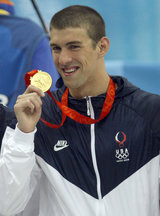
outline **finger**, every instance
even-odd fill
[[[26,99],[27,101],[27,98],[31,98],[32,97],[36,99],[37,97],[41,102],[41,99],[39,95],[38,96],[37,92],[33,92],[31,93],[23,94],[18,96],[17,99],[16,103],[20,101],[18,100],[25,100]]]
[[[37,94],[38,93],[33,93],[30,95],[24,96],[26,95],[19,96],[16,102],[15,109],[15,111],[18,111],[23,110],[23,111],[27,109],[28,112],[30,110],[31,114],[32,113],[36,111],[39,111],[41,109],[42,103],[42,102],[40,98]]]
[[[45,96],[44,91],[43,93],[41,89],[36,87],[32,85],[29,85],[24,93],[24,94],[33,93],[31,92],[36,92],[39,96],[44,97]]]
[[[40,98],[41,97],[32,97],[29,99],[32,104],[34,105],[34,110],[33,108],[32,112],[36,111],[35,112],[40,110],[42,106],[42,102]]]
[[[17,100],[16,104],[14,106],[15,113],[20,114],[22,110],[23,113],[24,111],[28,114],[30,113],[28,112],[33,113],[34,109],[34,104],[32,103],[31,102],[29,99],[25,100],[21,99],[23,100]]]

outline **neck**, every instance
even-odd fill
[[[69,93],[70,91],[71,96],[77,99],[79,99],[83,98],[87,96],[91,96],[95,97],[99,95],[107,92],[110,78],[106,71],[105,72],[103,75],[103,76],[95,78],[95,79],[90,81],[90,83],[88,82],[89,83],[85,86],[81,86],[80,88],[75,89],[69,88]]]

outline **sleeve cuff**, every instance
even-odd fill
[[[25,133],[20,130],[17,126],[17,124],[13,134],[13,140],[17,147],[24,146],[22,147],[29,150],[30,148],[33,149],[34,147],[34,136],[37,130],[37,128],[35,128],[35,130],[29,133]]]

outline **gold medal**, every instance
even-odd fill
[[[30,77],[30,81],[31,85],[35,86],[35,87],[39,88],[44,92],[48,91],[50,88],[52,84],[52,80],[51,76],[47,73],[40,70],[38,70],[38,72],[32,77]]]

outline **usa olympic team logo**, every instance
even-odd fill
[[[118,132],[115,137],[116,142],[119,144],[119,147],[124,147],[124,143],[126,140],[126,134],[123,132]],[[121,134],[121,138],[120,136]]]
[[[115,140],[118,144],[118,147],[120,148],[116,149],[115,157],[119,160],[116,160],[116,162],[122,162],[129,161],[129,152],[127,148],[125,147],[125,143],[127,138],[126,134],[122,131],[119,131],[115,136]]]

